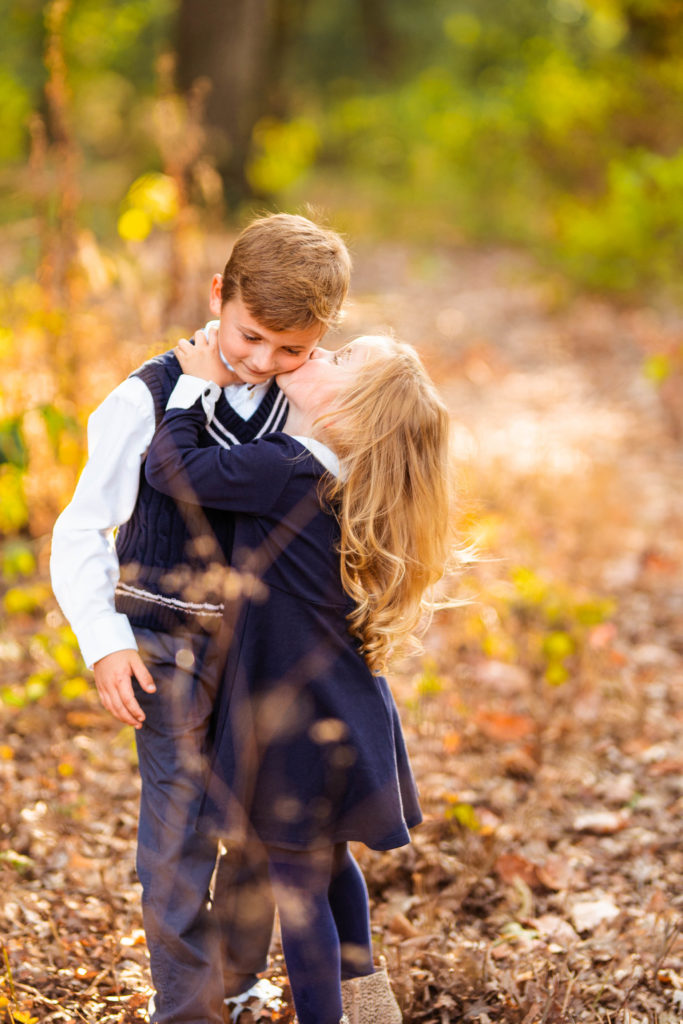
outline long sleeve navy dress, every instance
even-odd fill
[[[340,582],[338,519],[319,500],[319,483],[326,469],[302,442],[280,432],[232,449],[195,447],[206,417],[198,402],[192,409],[168,411],[149,451],[145,470],[150,484],[166,493],[191,492],[198,503],[235,515],[234,573],[227,577],[225,625],[217,641],[225,645],[225,669],[217,700],[212,764],[198,828],[237,841],[255,833],[266,844],[305,849],[322,843],[358,840],[379,851],[405,845],[422,816],[395,703],[385,678],[371,674],[346,626],[351,603]]]

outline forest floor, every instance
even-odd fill
[[[430,253],[385,244],[356,253],[355,290],[343,337],[387,327],[419,346],[453,413],[463,542],[474,544],[476,555],[452,586],[469,603],[435,617],[423,655],[405,660],[392,675],[426,815],[410,847],[384,854],[357,850],[369,884],[377,949],[385,957],[408,1024],[608,1022],[612,1024],[679,1024],[683,1019],[683,756],[679,734],[683,725],[683,532],[681,414],[675,379],[657,388],[643,371],[649,360],[679,344],[683,323],[676,311],[624,308],[596,298],[576,297],[515,254],[493,250]],[[39,1021],[131,1024],[144,1020],[150,990],[134,860],[138,788],[132,730],[120,727],[99,708],[94,692],[75,685],[66,697],[50,688],[37,699],[0,705],[3,812],[0,827],[0,1015],[23,1024]],[[33,613],[9,605],[0,651],[5,692],[39,673],[48,641],[64,627],[52,599]],[[39,543],[39,575],[21,586],[41,586],[46,578],[47,538]],[[275,939],[271,975],[282,976],[282,959]],[[289,1009],[260,1019],[292,1022]]]

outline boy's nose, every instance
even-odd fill
[[[318,347],[311,351],[310,355],[310,359],[323,359],[328,362],[332,362],[335,354],[331,351]]]
[[[250,362],[254,370],[260,373],[270,373],[275,369],[273,355],[269,350],[260,350],[253,354]]]

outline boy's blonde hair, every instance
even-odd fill
[[[238,295],[259,324],[273,331],[303,330],[320,324],[323,330],[335,325],[340,319],[341,308],[349,288],[351,267],[351,259],[345,244],[338,234],[317,225],[303,216],[286,214],[275,214],[255,219],[239,235],[223,273],[221,305]]]
[[[422,613],[431,605],[424,595],[443,575],[450,552],[451,538],[448,451],[449,415],[412,346],[386,339],[392,355],[370,356],[332,411],[321,418],[321,430],[341,459],[342,475],[325,481],[324,495],[334,506],[341,525],[341,581],[356,605],[349,617],[350,632],[358,639],[371,671],[382,672],[391,649],[412,637]]]

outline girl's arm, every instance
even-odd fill
[[[199,398],[190,409],[174,409],[167,411],[152,441],[145,465],[146,478],[153,487],[179,500],[229,511],[263,514],[273,507],[291,476],[295,461],[294,442],[284,435],[276,435],[226,449],[218,445],[199,447],[199,439],[207,420]]]

